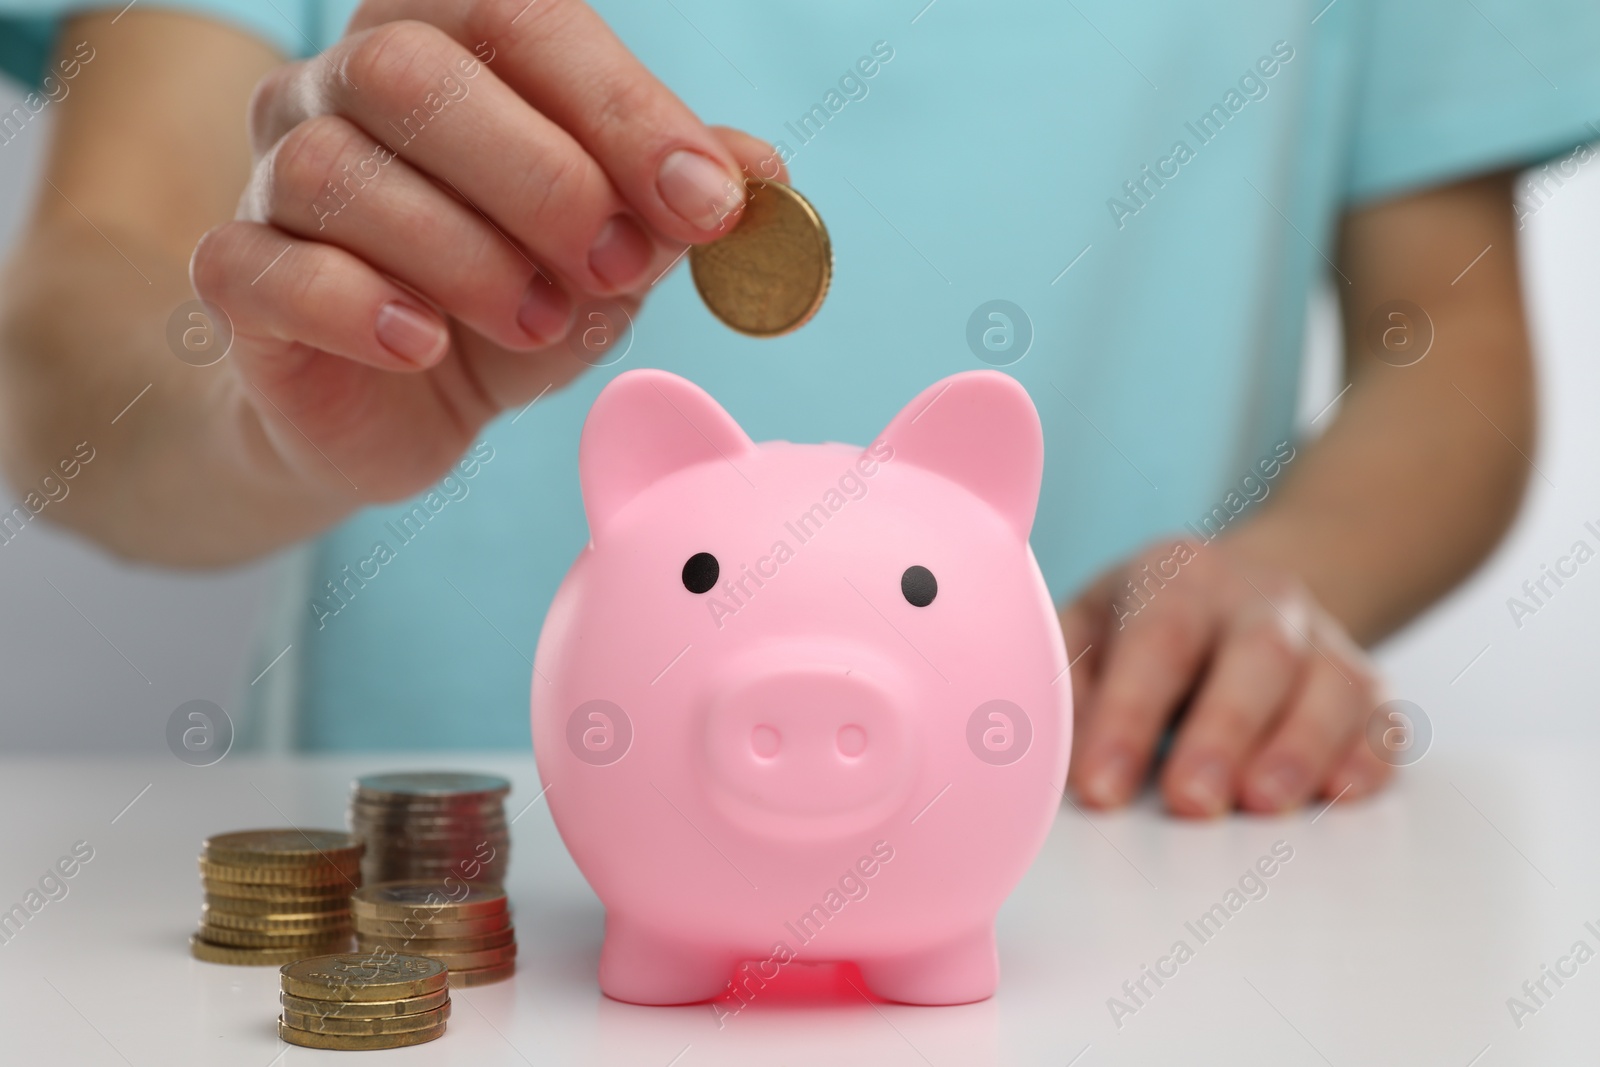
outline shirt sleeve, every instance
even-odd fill
[[[1528,166],[1600,137],[1600,4],[1593,0],[1375,0],[1366,29],[1346,193],[1348,201],[1366,201],[1498,169]]]
[[[66,17],[89,11],[118,11],[135,6],[123,0],[0,0],[0,70],[26,86],[38,87],[46,75],[61,24]],[[199,15],[229,24],[262,39],[286,56],[299,57],[316,50],[312,40],[319,36],[320,14],[318,0],[136,0],[139,10],[157,9]]]

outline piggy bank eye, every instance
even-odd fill
[[[691,593],[702,594],[712,589],[718,580],[720,569],[717,559],[711,553],[701,552],[690,557],[683,566],[681,578],[684,585]]]
[[[901,589],[906,600],[915,607],[925,607],[932,603],[937,593],[937,582],[932,572],[924,566],[914,565],[905,570],[901,579]]]

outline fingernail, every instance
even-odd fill
[[[519,325],[539,344],[549,344],[557,341],[566,334],[572,311],[572,301],[561,288],[537,271],[525,291],[517,316]]]
[[[1107,805],[1119,803],[1129,790],[1128,780],[1130,775],[1132,761],[1124,751],[1113,751],[1099,760],[1099,767],[1090,773],[1085,784],[1085,792],[1090,800],[1096,804]]]
[[[1273,808],[1282,808],[1298,801],[1304,787],[1305,777],[1297,765],[1286,761],[1274,762],[1254,780],[1255,792]]]
[[[744,192],[742,182],[737,181],[723,166],[705,155],[689,150],[678,150],[667,156],[658,170],[657,181],[658,193],[669,208],[693,226],[706,231],[721,229],[727,219],[743,202]]]
[[[1228,790],[1229,776],[1226,765],[1221,760],[1209,759],[1203,761],[1195,767],[1182,787],[1183,795],[1202,811],[1210,815],[1220,814],[1226,807],[1229,800]]]
[[[426,366],[435,361],[449,343],[449,336],[444,324],[431,314],[400,302],[390,302],[381,307],[376,317],[375,331],[377,338],[386,348],[405,362],[418,366]]]
[[[591,270],[609,286],[618,290],[624,289],[639,278],[650,265],[653,254],[653,245],[639,225],[626,215],[617,214],[606,222],[590,250],[588,260]]]

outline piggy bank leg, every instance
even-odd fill
[[[858,962],[861,975],[869,989],[879,997],[901,1003],[923,1005],[951,1005],[983,1000],[993,995],[999,981],[998,957],[992,924],[978,930],[935,946],[899,955]]]
[[[731,953],[675,940],[608,913],[599,967],[599,983],[603,993],[616,1000],[643,1005],[669,1005],[695,1003],[710,1000],[726,990],[736,961]]]

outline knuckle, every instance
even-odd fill
[[[1154,657],[1166,664],[1187,661],[1196,640],[1196,625],[1187,614],[1171,610],[1159,610],[1159,603],[1142,629],[1141,639],[1147,645]]]
[[[345,120],[334,116],[317,116],[299,124],[287,133],[274,148],[270,157],[270,199],[277,210],[306,208],[321,195],[337,174],[342,162],[354,148],[356,132]]]
[[[656,126],[652,119],[659,111],[659,96],[654,85],[649,79],[630,75],[626,72],[616,72],[602,78],[598,86],[598,102],[594,112],[592,134],[599,137],[605,137],[620,128],[642,125]]]
[[[542,0],[529,6],[527,0],[480,0],[474,7],[468,23],[473,39],[491,43],[517,36],[541,36],[552,32],[572,16],[575,5],[571,0]]]
[[[561,228],[547,225],[554,221],[553,216],[564,216],[583,203],[582,190],[587,178],[586,159],[574,151],[555,152],[543,160],[543,165],[526,175],[526,186],[519,200],[526,205],[526,218],[535,230],[549,229],[554,233]]]
[[[258,156],[264,154],[283,132],[278,128],[288,85],[293,76],[294,65],[286,65],[274,69],[264,76],[253,89],[247,112],[247,127],[253,152]]]
[[[291,289],[283,302],[286,307],[303,309],[314,318],[328,300],[330,295],[342,291],[338,284],[344,257],[330,245],[310,244],[299,249],[299,254],[294,257],[293,270],[283,272],[290,280]]]
[[[1300,639],[1283,620],[1275,615],[1271,617],[1262,617],[1246,626],[1240,640],[1247,642],[1253,654],[1265,661],[1267,668],[1281,674],[1291,673],[1298,665],[1304,654],[1303,644]]]
[[[350,83],[372,91],[384,97],[397,96],[407,101],[420,96],[432,87],[428,79],[437,75],[439,67],[458,46],[438,28],[420,21],[400,20],[385,23],[361,34],[351,42],[344,56],[343,73]]]
[[[191,256],[190,267],[190,282],[198,295],[204,298],[215,297],[223,291],[223,286],[229,275],[230,252],[237,246],[234,223],[227,223],[209,230],[201,236]]]

